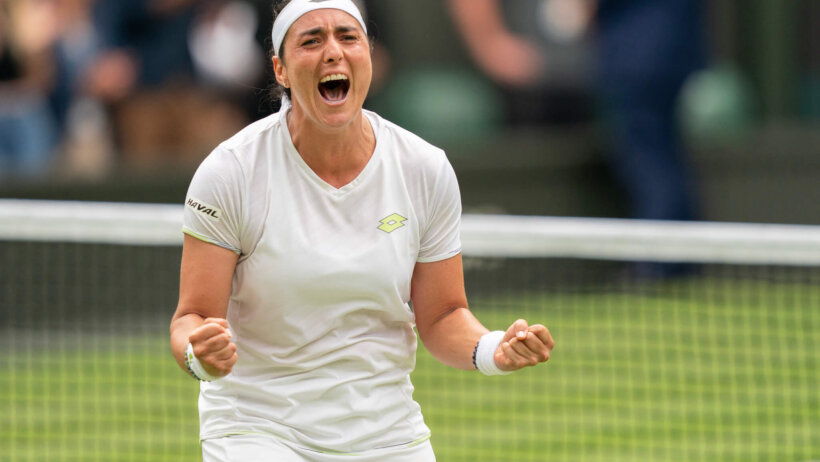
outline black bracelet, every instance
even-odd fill
[[[478,367],[476,362],[476,358],[478,347],[480,342],[481,341],[477,342],[472,355],[472,363],[476,370],[478,370]]]

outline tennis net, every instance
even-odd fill
[[[547,325],[558,343],[548,364],[503,377],[487,377],[442,366],[421,347],[413,379],[439,461],[810,461],[820,457],[820,228],[807,226],[464,215],[463,230],[466,282],[472,310],[490,329],[503,329],[519,317]],[[0,460],[155,461],[198,460],[197,384],[176,367],[167,347],[168,324],[177,300],[182,208],[163,205],[0,200]]]

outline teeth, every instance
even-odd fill
[[[323,83],[335,80],[348,80],[348,77],[342,74],[331,74],[321,79],[320,83]]]

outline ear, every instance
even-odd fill
[[[282,61],[280,57],[274,56],[271,58],[272,60],[275,77],[278,83],[286,88],[289,88],[289,81],[287,75],[287,70]]]

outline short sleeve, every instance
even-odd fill
[[[190,184],[185,202],[183,221],[183,232],[203,241],[231,250],[238,254],[242,253],[241,233],[243,224],[242,219],[243,190],[244,180],[240,164],[231,152],[222,148],[217,148],[202,163],[197,170]]]
[[[419,250],[417,261],[422,263],[440,261],[456,255],[461,252],[460,227],[462,210],[460,193],[455,173],[450,164],[445,158],[440,167],[433,183],[434,187],[428,202],[427,220],[421,235]]]

